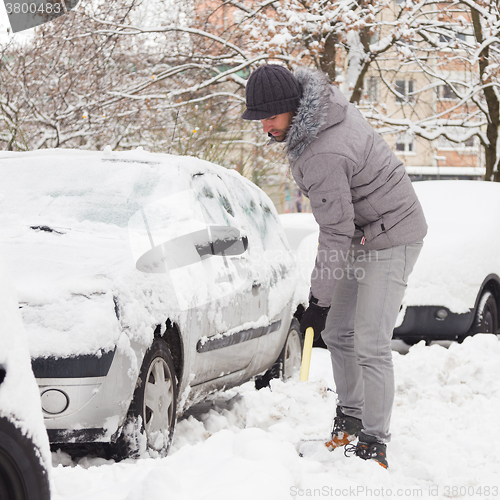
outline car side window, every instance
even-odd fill
[[[247,221],[254,231],[258,234],[260,243],[264,251],[272,249],[274,250],[278,247],[287,247],[286,238],[282,230],[281,224],[271,201],[257,189],[253,190],[246,189],[244,193],[240,183],[233,182],[230,186],[230,190],[244,214],[245,213]]]
[[[196,198],[202,209],[206,218],[207,223],[222,224],[224,223],[230,227],[235,223],[231,220],[235,215],[227,193],[224,187],[222,180],[215,176],[207,174],[199,174],[193,177],[192,187]]]

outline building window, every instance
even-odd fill
[[[396,42],[395,46],[401,50],[404,50],[404,48],[409,47],[413,47],[415,43],[414,39],[409,37],[402,38],[401,40],[400,40]]]
[[[414,88],[414,80],[396,80],[396,87],[395,89],[397,93],[396,96],[396,102],[401,103],[406,102],[410,102],[414,100],[413,96]]]
[[[438,137],[438,148],[445,150],[462,150],[468,148],[475,148],[475,137],[473,136],[462,142],[457,143],[449,140],[443,136]],[[450,127],[449,130],[450,134],[459,136],[464,134],[464,130],[457,127]]]
[[[455,100],[457,99],[457,96],[450,85],[446,84],[441,86],[441,95],[442,99]]]
[[[404,133],[399,135],[396,139],[395,147],[396,151],[403,153],[414,153],[414,140],[413,136],[407,133]]]
[[[441,34],[439,36],[439,42],[442,43],[447,43],[454,39],[455,38],[459,40],[464,41],[466,40],[466,35],[462,33],[453,33],[453,36]]]
[[[374,103],[378,102],[378,81],[376,77],[372,76],[366,79],[365,80],[365,90],[367,102]]]
[[[470,148],[474,147],[474,137],[471,137],[464,142],[463,143],[465,147],[469,147]]]

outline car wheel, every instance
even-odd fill
[[[269,386],[270,380],[274,378],[279,378],[283,380],[287,380],[300,371],[302,357],[303,337],[299,330],[299,322],[294,318],[289,331],[283,349],[273,366],[262,375],[255,379],[255,386],[258,390]]]
[[[495,298],[490,291],[485,291],[480,298],[475,317],[472,330],[472,334],[481,333],[498,333],[498,312]]]
[[[12,422],[5,418],[0,418],[0,499],[19,500],[50,500],[50,493],[48,475],[38,456],[38,450],[31,440],[22,433]]]
[[[170,351],[166,343],[160,339],[155,339],[144,358],[134,394],[123,431],[118,443],[118,458],[137,457],[144,451],[149,450],[154,454],[166,456],[172,440],[176,419],[177,387],[174,364]]]
[[[289,332],[283,351],[283,365],[281,377],[284,381],[290,378],[295,374],[300,372],[302,357],[303,340],[297,325],[293,325]]]

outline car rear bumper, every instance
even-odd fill
[[[403,322],[400,326],[394,329],[393,336],[394,339],[400,339],[412,343],[422,340],[455,340],[467,334],[472,324],[474,315],[472,311],[461,314],[453,313],[446,308],[441,306],[409,306],[406,310]]]

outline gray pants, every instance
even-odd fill
[[[345,414],[362,420],[364,433],[387,443],[390,439],[389,427],[394,397],[394,377],[391,346],[392,334],[410,274],[421,250],[422,242],[369,252],[357,240],[351,245],[343,275],[335,290],[331,307],[322,336],[330,352],[339,405]]]

